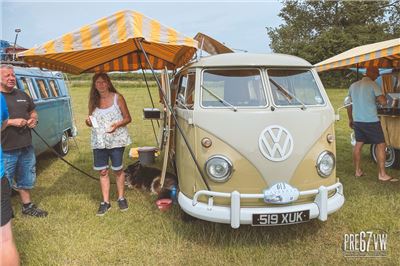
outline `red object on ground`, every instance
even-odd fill
[[[164,199],[160,199],[156,201],[156,204],[160,211],[166,211],[170,209],[172,205],[172,199],[166,198]]]

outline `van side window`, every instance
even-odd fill
[[[37,99],[37,97],[34,89],[33,86],[31,78],[22,77],[20,78],[22,85],[24,87],[19,89],[23,89],[25,93],[29,95],[32,99]]]
[[[56,82],[53,80],[49,80],[49,83],[53,96],[56,97],[60,96],[59,89]]]
[[[187,76],[187,82],[186,93],[185,102],[187,106],[187,108],[192,109],[193,109],[193,107],[195,99],[195,73],[189,73]]]
[[[394,86],[393,88],[394,92],[400,92],[400,72],[398,72],[396,77],[395,75],[394,77],[395,81],[394,82]]]
[[[190,73],[186,75],[181,77],[180,84],[177,97],[178,105],[179,106],[183,107],[187,109],[193,109],[194,102],[195,88],[195,73]]]
[[[185,95],[187,84],[187,77],[185,76],[181,76],[180,80],[179,85],[177,96],[177,102],[178,106],[182,106],[185,102]]]
[[[47,85],[43,79],[36,79],[37,86],[38,86],[41,97],[41,98],[45,99],[43,98],[49,98],[51,96],[49,92],[49,88],[48,90]]]

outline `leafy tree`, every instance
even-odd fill
[[[270,48],[275,52],[290,54],[298,56],[303,58],[314,64],[347,50],[357,46],[397,38],[400,36],[400,0],[388,0],[384,1],[283,1],[283,7],[279,15],[285,23],[276,28],[267,27],[268,34],[271,40]],[[350,81],[348,79],[338,78],[348,74],[347,70],[340,73],[335,73],[323,74],[324,80],[329,86],[347,86]]]

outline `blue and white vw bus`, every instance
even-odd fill
[[[68,153],[69,149],[68,141],[70,137],[76,136],[77,132],[73,122],[73,117],[71,103],[71,99],[68,92],[68,88],[61,72],[48,71],[37,68],[23,67],[15,66],[14,69],[16,77],[17,88],[31,96],[36,106],[36,110],[38,114],[39,122],[35,130],[50,146],[55,148],[60,155],[64,156]],[[37,156],[47,150],[48,146],[32,131],[33,144]]]

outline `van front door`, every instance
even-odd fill
[[[194,119],[193,115],[194,113],[195,93],[195,72],[184,72],[179,76],[179,80],[177,81],[178,89],[176,100],[176,112],[179,123],[187,139],[189,144],[196,154],[197,149],[195,139],[197,139],[195,135],[196,131],[193,123]],[[180,182],[180,186],[182,190],[186,190],[191,189],[196,186],[194,178],[189,178],[185,179],[185,177],[193,177],[196,175],[196,166],[191,156],[189,150],[184,141],[182,135],[178,132],[176,132],[175,137],[176,162],[179,179],[184,178],[186,182]],[[188,188],[183,188],[182,186],[186,187]]]
[[[161,80],[162,85],[161,88],[163,92],[165,99],[164,106],[165,110],[164,115],[165,115],[164,120],[164,132],[161,134],[160,149],[164,149],[164,156],[161,176],[160,183],[161,187],[163,187],[167,169],[168,164],[170,157],[170,153],[171,133],[172,126],[171,119],[172,115],[171,114],[172,109],[171,100],[171,91],[169,83],[169,79],[167,70],[165,69],[162,73]],[[165,140],[165,145],[164,143]]]

